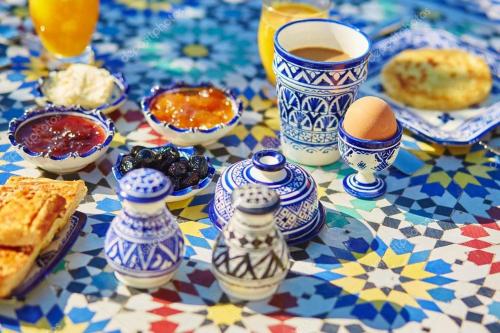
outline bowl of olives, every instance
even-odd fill
[[[215,169],[210,162],[208,157],[201,155],[197,155],[194,147],[177,147],[171,144],[163,146],[151,148],[140,146],[134,146],[131,150],[129,154],[120,154],[112,170],[115,177],[118,181],[127,173],[132,170],[140,168],[150,168],[158,170],[162,172],[170,178],[174,186],[174,192],[166,198],[166,202],[174,202],[187,199],[195,195],[205,189],[211,182],[215,173]]]

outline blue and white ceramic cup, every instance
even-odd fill
[[[307,19],[289,23],[281,27],[275,34],[275,54],[273,68],[277,78],[277,93],[280,116],[282,149],[286,157],[302,164],[320,166],[335,162],[339,157],[337,138],[339,124],[346,110],[355,99],[360,85],[366,78],[371,45],[367,36],[354,27],[328,19]],[[349,55],[349,60],[337,62],[319,62],[295,56],[290,51],[306,47],[320,47],[340,50]]]

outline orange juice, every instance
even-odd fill
[[[274,35],[278,28],[291,21],[307,18],[327,18],[329,6],[324,5],[327,1],[323,1],[323,5],[321,8],[308,3],[292,2],[280,2],[272,1],[263,1],[263,6],[259,25],[258,38],[259,49],[260,57],[269,81],[274,85],[276,80],[272,69],[272,65],[274,54]]]
[[[90,43],[97,22],[99,11],[99,0],[29,0],[29,8],[31,17],[37,33],[42,43],[47,50],[53,54],[60,57],[70,57],[77,56],[83,53],[86,48]]]

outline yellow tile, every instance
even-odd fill
[[[201,234],[200,230],[205,228],[208,226],[205,224],[193,221],[188,221],[186,222],[180,223],[179,225],[181,229],[184,234],[189,235],[200,237],[203,237],[202,232]]]
[[[364,290],[361,292],[359,297],[363,300],[372,303],[376,301],[381,301],[386,300],[388,299],[388,295],[386,296],[381,290],[376,288],[371,288],[373,289]]]
[[[394,303],[402,307],[406,305],[412,306],[415,307],[420,307],[413,296],[407,293],[398,291],[396,290],[392,290],[389,294],[388,300],[392,303]]]
[[[366,283],[367,282],[363,279],[356,278],[350,277],[346,277],[331,281],[331,283],[343,289],[346,293],[356,294],[361,292]]]
[[[373,267],[377,267],[381,260],[381,258],[376,252],[372,251],[371,251],[366,254],[367,255],[362,255],[357,261],[362,264]]]
[[[346,262],[348,263],[344,263],[341,267],[334,269],[334,272],[345,276],[354,276],[364,274],[365,272],[364,268],[359,264],[356,262]]]
[[[423,279],[425,278],[434,276],[434,274],[429,272],[425,271],[425,267],[426,263],[424,262],[420,262],[422,263],[417,263],[408,265],[404,267],[401,273],[401,277],[402,276],[414,279]]]
[[[432,285],[428,283],[421,281],[409,281],[401,284],[402,288],[409,294],[414,298],[421,299],[432,299],[428,293],[427,291]]]
[[[428,179],[427,183],[432,183],[436,182],[440,183],[443,187],[447,187],[451,181],[451,179],[447,173],[443,171],[438,171],[440,172],[435,172],[430,175]]]
[[[220,325],[231,325],[238,321],[242,319],[242,308],[232,304],[220,304],[208,307],[207,312],[207,319],[212,320],[215,324]]]
[[[111,147],[115,148],[125,144],[126,142],[126,138],[117,131],[116,131],[111,144]]]
[[[469,184],[481,185],[476,179],[476,178],[469,174],[458,172],[453,178],[456,183],[462,188],[464,188]]]
[[[389,268],[394,268],[401,267],[406,265],[410,256],[410,254],[404,254],[400,255],[396,254],[393,250],[389,248],[385,253],[383,257],[384,262],[386,263]]]

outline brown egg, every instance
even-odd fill
[[[380,98],[372,96],[366,96],[355,101],[348,109],[345,115],[343,123],[343,127],[346,132],[355,138],[369,140],[383,140],[388,139],[395,135],[397,131],[397,123],[393,112],[390,106],[385,101]]]

